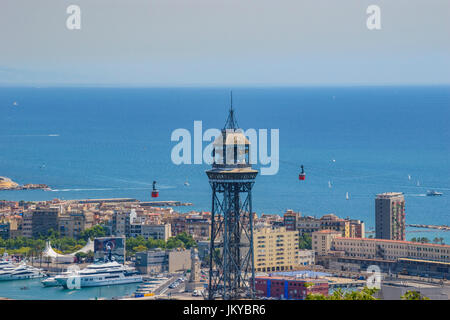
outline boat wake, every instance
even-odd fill
[[[71,189],[53,189],[50,191],[55,192],[70,192],[89,191],[109,191],[128,190],[151,190],[151,188],[75,188]]]

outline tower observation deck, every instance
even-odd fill
[[[238,128],[237,122],[235,118],[231,95],[231,105],[228,118],[220,136],[214,141],[212,169],[206,171],[212,190],[211,235],[209,263],[210,267],[209,274],[208,299],[228,299],[253,298],[255,294],[254,275],[253,228],[252,199],[252,188],[258,171],[252,168],[250,161],[250,143],[245,136],[242,130]]]

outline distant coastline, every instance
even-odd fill
[[[0,177],[0,189],[1,191],[6,190],[32,190],[41,189],[46,191],[50,191],[51,189],[48,185],[44,184],[30,184],[20,185],[9,178],[1,176]]]

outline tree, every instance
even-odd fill
[[[175,238],[183,242],[184,246],[186,249],[190,249],[192,247],[197,247],[197,243],[190,234],[189,234],[185,232],[181,232],[183,233],[179,233]]]
[[[428,243],[431,241],[429,239],[425,237],[421,237],[419,240],[419,242],[424,243]]]
[[[77,262],[80,262],[87,258],[88,255],[86,253],[82,252],[77,252],[75,255],[75,256],[77,260]]]
[[[134,253],[135,252],[142,252],[147,250],[147,247],[143,245],[139,245],[133,248]]]
[[[379,289],[373,288],[364,287],[361,291],[355,291],[345,292],[340,288],[334,291],[332,295],[326,296],[319,294],[308,294],[305,300],[378,300],[374,296]]]
[[[299,236],[299,249],[304,249],[311,250],[312,248],[312,239],[310,235],[306,233],[303,233],[303,234]]]
[[[329,300],[325,295],[319,294],[308,294],[305,300]]]
[[[99,224],[97,224],[90,228],[86,229],[80,233],[80,238],[85,239],[83,240],[88,241],[89,237],[91,239],[101,237],[105,237],[107,232],[105,231],[107,231],[105,227]]]
[[[431,299],[427,297],[422,295],[420,292],[416,291],[407,291],[403,296],[402,294],[401,299],[404,300],[429,300]]]
[[[433,239],[433,243],[436,244],[442,244],[443,246],[444,242],[444,238],[442,237],[436,237]]]
[[[168,239],[166,243],[166,248],[169,249],[181,248],[185,248],[185,246],[184,242],[179,239],[176,238],[176,237],[172,237]]]

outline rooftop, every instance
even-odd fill
[[[335,234],[337,233],[338,234],[342,234],[341,232],[333,230],[325,229],[323,230],[322,230],[314,232],[314,233],[329,234],[333,234],[331,233]],[[347,239],[349,238],[345,238],[343,239]],[[354,239],[358,239],[360,238],[356,238]]]
[[[401,192],[387,192],[385,193],[377,194],[377,198],[387,198],[403,196],[403,193]]]
[[[377,242],[382,242],[399,244],[420,245],[428,246],[433,247],[445,247],[450,248],[450,245],[435,244],[429,243],[424,243],[408,241],[396,240],[383,239],[367,238],[356,238],[340,237],[336,237],[335,240],[359,240]],[[321,230],[324,231],[328,231],[326,230]]]

